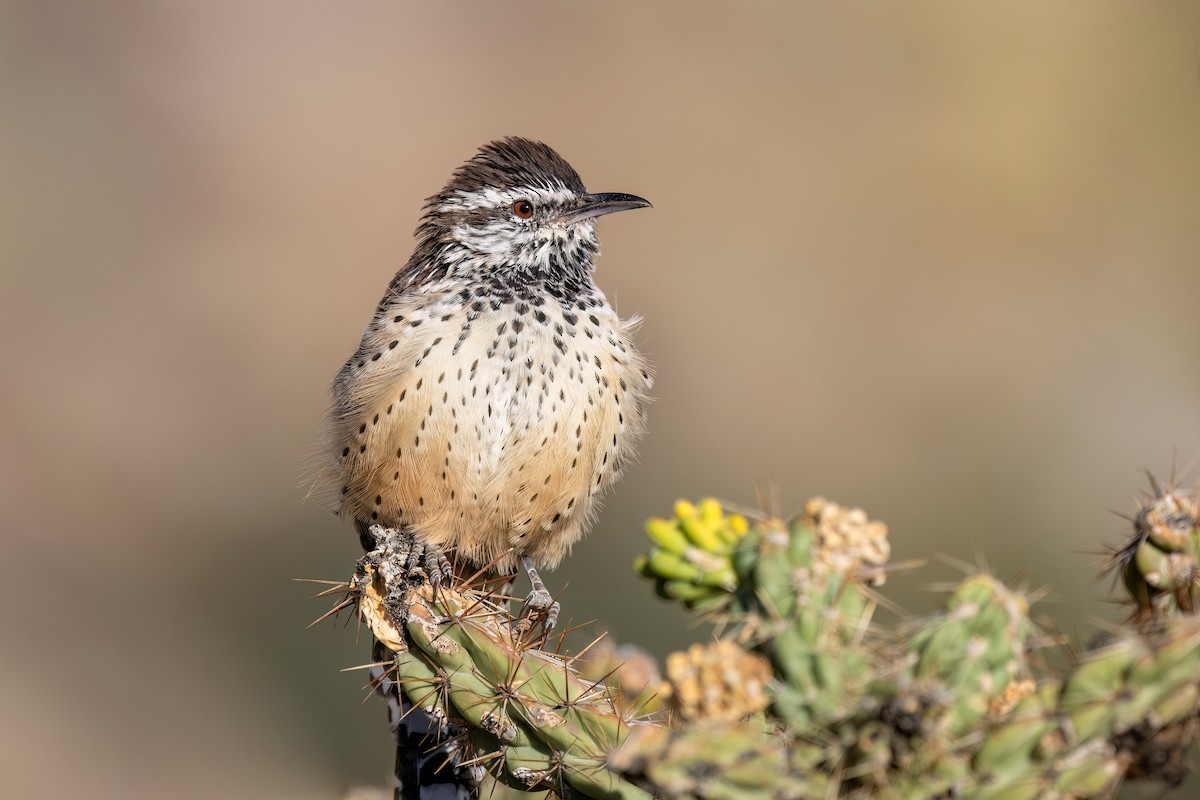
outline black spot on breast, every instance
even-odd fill
[[[388,348],[389,350],[394,349],[398,346],[398,340],[393,340],[393,341],[389,343]]]

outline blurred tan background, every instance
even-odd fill
[[[644,194],[656,209],[603,222],[599,281],[623,312],[646,316],[643,340],[659,371],[649,440],[594,532],[551,580],[575,620],[603,618],[621,639],[652,643],[661,653],[695,634],[630,573],[644,516],[668,511],[675,497],[712,494],[754,506],[757,485],[776,486],[782,512],[821,492],[888,521],[898,559],[945,553],[1054,590],[1041,611],[1070,631],[1118,616],[1092,577],[1092,550],[1119,537],[1143,466],[1165,473],[1200,453],[1200,6],[1177,3],[650,4],[637,2],[481,4],[30,1],[0,3],[0,505],[4,534],[0,645],[0,795],[7,797],[335,797],[349,784],[384,782],[390,763],[382,711],[364,699],[363,674],[336,671],[368,659],[353,630],[303,627],[325,608],[291,577],[345,578],[358,552],[355,539],[297,489],[335,370],[353,348],[385,284],[408,255],[421,204],[480,143],[510,133],[545,139],[575,164],[590,188]],[[938,562],[891,586],[914,613],[933,606],[922,587],[955,574]]]

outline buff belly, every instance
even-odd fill
[[[642,432],[650,377],[629,339],[630,327],[620,322],[610,309],[565,310],[557,304],[488,306],[482,313],[450,299],[439,307],[426,304],[420,317],[394,307],[367,331],[362,348],[338,378],[334,427],[341,514],[358,522],[410,527],[427,539],[478,566],[494,564],[498,572],[513,572],[520,554],[529,553],[540,566],[554,567],[590,526],[600,498],[619,475]]]

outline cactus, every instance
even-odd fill
[[[1200,718],[1200,622],[1193,618],[1200,546],[1196,493],[1155,485],[1136,515],[1132,539],[1112,552],[1106,568],[1122,576],[1132,609],[1129,621],[1063,667],[1033,654],[1048,645],[1030,618],[1032,598],[985,572],[968,575],[947,594],[942,612],[889,630],[873,618],[888,571],[887,528],[861,511],[814,498],[795,521],[728,514],[715,500],[677,503],[672,517],[648,521],[649,552],[634,563],[662,597],[677,601],[719,624],[720,638],[668,656],[664,678],[646,654],[600,643],[590,654],[565,657],[510,617],[495,588],[468,580],[434,590],[398,567],[383,545],[362,560],[346,591],[386,657],[378,680],[401,689],[415,708],[437,720],[447,767],[472,775],[467,795],[508,796],[536,791],[575,798],[979,798],[983,800],[1108,797],[1125,780],[1154,780],[1173,788],[1183,780]]]

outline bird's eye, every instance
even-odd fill
[[[522,199],[513,203],[512,207],[514,214],[520,218],[525,219],[531,218],[534,213],[534,206],[527,200]]]

